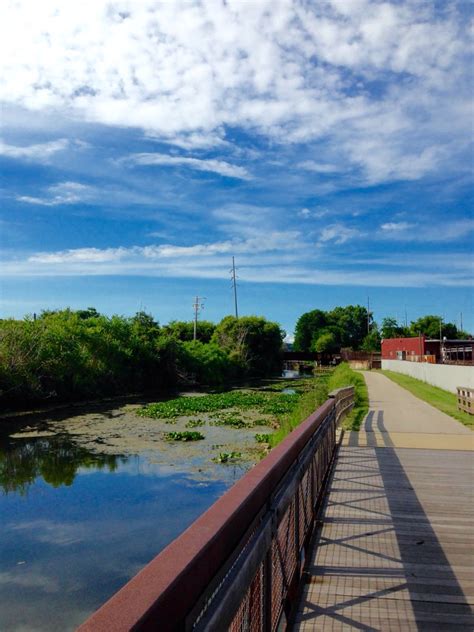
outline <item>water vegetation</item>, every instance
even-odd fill
[[[242,453],[234,451],[228,453],[224,452],[219,454],[218,456],[213,458],[212,461],[216,463],[223,463],[221,464],[227,463],[234,462],[238,461],[242,459]]]
[[[182,441],[186,442],[193,441],[204,440],[205,436],[201,433],[197,431],[178,431],[174,432],[170,432],[165,434],[165,439],[168,441]]]

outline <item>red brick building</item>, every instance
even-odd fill
[[[439,340],[433,339],[426,339],[426,335],[421,335],[417,337],[383,339],[381,345],[381,354],[382,360],[399,360],[418,361],[442,363],[467,363],[471,364],[473,361],[473,340],[443,340],[441,346]]]

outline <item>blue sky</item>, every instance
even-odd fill
[[[0,163],[1,186],[0,245],[1,316],[20,316],[46,308],[94,306],[104,313],[132,314],[140,308],[152,312],[160,322],[191,318],[193,295],[206,296],[204,316],[216,321],[233,310],[229,271],[233,254],[238,265],[240,313],[267,315],[292,333],[297,317],[306,310],[370,301],[377,321],[388,315],[409,320],[430,312],[442,315],[473,330],[472,99],[472,48],[468,33],[473,6],[466,2],[335,0],[317,3],[297,2],[102,2],[68,3],[46,0],[7,3],[3,10]]]

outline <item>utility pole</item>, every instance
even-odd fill
[[[407,310],[405,305],[405,328],[409,327],[408,326],[407,319]]]
[[[370,331],[370,300],[368,295],[367,297],[367,332],[369,335]]]
[[[463,330],[463,315],[461,311],[460,313],[460,329],[462,333]]]
[[[198,315],[201,310],[204,309],[204,303],[201,301],[204,301],[206,297],[202,297],[196,296],[195,298],[195,302],[193,303],[194,315],[194,327],[193,340],[195,341],[197,338],[197,327]]]
[[[236,319],[238,319],[238,315],[237,294],[237,286],[236,275],[235,260],[234,256],[232,256],[232,260],[231,277],[234,296],[235,315]]]

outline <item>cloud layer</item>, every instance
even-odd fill
[[[329,0],[316,3],[264,0],[253,2],[206,0],[195,3],[180,1],[166,3],[96,0],[77,4],[46,0],[40,3],[8,2],[3,18],[2,86],[0,100],[34,110],[56,110],[94,122],[142,129],[153,136],[186,149],[218,147],[227,139],[229,129],[239,128],[283,144],[333,139],[332,149],[316,159],[302,161],[301,168],[321,174],[360,168],[369,182],[419,178],[447,164],[465,147],[470,114],[468,40],[465,4],[453,2],[441,8],[434,3]],[[221,162],[182,162],[190,167],[239,178],[248,177],[244,169]],[[162,164],[173,164],[170,157],[161,156]],[[22,46],[18,46],[18,33],[22,34]]]

